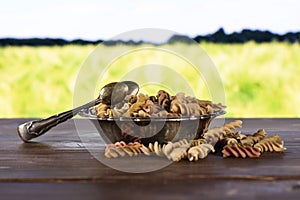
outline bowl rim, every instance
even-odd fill
[[[178,117],[171,116],[151,117],[152,116],[148,117],[98,117],[94,114],[91,113],[91,107],[90,109],[86,109],[79,111],[78,115],[84,118],[87,118],[92,120],[105,121],[131,121],[140,122],[159,121],[180,121],[195,120],[199,120],[211,118],[215,118],[215,117],[226,114],[226,111],[223,109],[217,111],[209,114],[197,115],[182,116]]]

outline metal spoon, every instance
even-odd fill
[[[84,109],[87,109],[100,103],[103,103],[108,105],[112,105],[116,104],[120,102],[124,99],[126,95],[137,94],[139,87],[137,83],[130,81],[125,81],[121,82],[113,82],[106,85],[101,89],[99,95],[95,100],[73,109],[44,119],[32,121],[27,122],[18,126],[18,131],[19,135],[24,142],[26,142],[43,134],[49,130],[53,127],[67,120],[72,118],[74,116],[80,111]]]

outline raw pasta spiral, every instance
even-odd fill
[[[259,129],[257,132],[251,135],[249,134],[243,134],[239,132],[227,134],[225,138],[222,141],[223,145],[224,145],[222,153],[223,153],[223,157],[227,157],[231,156],[236,157],[244,157],[242,158],[249,157],[256,157],[260,156],[260,153],[267,151],[271,151],[270,152],[274,151],[278,152],[283,151],[286,149],[283,145],[283,142],[278,135],[273,136],[268,138],[267,134],[264,129]],[[257,151],[259,151],[259,154],[258,153]]]
[[[191,141],[191,146],[195,146],[200,145],[206,143],[208,143],[206,142],[208,141],[203,138],[199,138],[201,139],[196,139]]]
[[[241,128],[242,126],[242,121],[240,120],[236,120],[225,124],[221,127],[219,127],[213,128],[209,130],[203,134],[203,138],[207,140],[208,142],[209,143],[214,144],[220,140],[220,139],[224,139],[225,136],[229,134],[233,132],[232,131],[236,130],[236,128]]]
[[[207,110],[203,110],[198,103],[196,99],[188,96],[189,97],[185,97],[184,93],[178,93],[171,102],[170,107],[170,111],[173,113],[180,113],[183,115],[196,115],[208,113]]]
[[[162,106],[163,109],[168,110],[170,109],[170,101],[171,103],[170,95],[168,93],[163,90],[159,90],[157,96],[157,103]]]
[[[225,131],[227,133],[233,133],[231,132],[237,129],[237,128],[241,128],[242,126],[242,121],[240,120],[235,120],[230,122],[229,122],[223,125],[222,127],[223,131]]]
[[[167,144],[160,144],[156,141],[155,143],[149,143],[148,148],[144,145],[137,142],[133,143],[127,144],[124,142],[118,142],[114,144],[106,146],[105,155],[108,158],[116,158],[119,156],[123,156],[127,155],[132,156],[137,155],[142,153],[146,155],[151,155],[151,153],[153,153],[158,156],[164,156],[173,161],[178,161],[187,156],[187,150],[190,146],[190,143],[186,140],[184,139],[174,143],[170,142]]]
[[[162,145],[160,144],[156,141],[154,144],[150,143],[149,143],[148,147],[144,146],[143,147],[144,149],[148,149],[148,151],[149,153],[154,152],[156,155],[160,156],[164,156],[164,154],[163,150],[165,146],[166,145]]]
[[[163,151],[166,157],[170,160],[175,161],[179,161],[187,156],[187,150],[190,146],[190,142],[189,142],[185,139],[179,141],[174,143],[170,142],[163,148]]]
[[[208,132],[203,133],[202,137],[209,143],[212,144],[216,144],[222,136],[223,135],[223,131],[222,128],[213,128],[207,131]]]
[[[284,144],[284,143],[277,134],[273,136],[268,138],[263,139],[254,145],[254,147],[258,148],[261,152],[267,152],[265,151],[271,152],[275,151],[276,152],[280,152],[285,150],[287,149],[283,146]]]
[[[172,150],[172,152],[168,155],[168,159],[174,161],[178,162],[179,161],[182,159],[186,158],[187,156],[187,149],[190,147],[186,146],[185,147],[183,146],[181,147],[179,147]]]
[[[124,142],[118,142],[118,143],[110,145],[107,146],[105,150],[105,157],[110,158],[116,158],[120,156],[124,156],[127,155],[131,156],[140,154],[141,152],[142,154],[142,150],[140,149],[142,145],[140,143],[136,143],[128,144],[128,145]]]
[[[200,144],[196,146],[194,146],[190,148],[189,149],[187,153],[187,158],[188,156],[189,161],[197,161],[199,157],[201,159],[202,159],[206,157],[207,157],[207,156],[210,151],[214,152],[215,151],[213,145],[206,143],[202,143],[204,144]]]
[[[143,117],[141,118],[150,117],[156,117],[167,116],[174,117],[194,115],[198,115],[207,114],[220,111],[226,107],[221,104],[214,104],[210,101],[204,100],[200,100],[194,97],[187,96],[182,92],[177,93],[175,96],[171,96],[170,94],[163,90],[159,90],[156,96],[149,96],[146,94],[140,93],[137,95],[132,95],[126,96],[122,102],[114,106],[109,106],[104,104],[100,104],[95,107],[95,112],[98,117]]]
[[[226,145],[231,145],[238,144],[238,140],[234,138],[228,137],[223,140],[225,142],[222,142]]]
[[[260,150],[258,148],[249,146],[242,146],[234,144],[235,145],[227,145],[223,147],[222,153],[224,158],[233,156],[234,157],[240,157],[245,158],[247,157],[252,158],[256,158],[260,156],[261,154]]]
[[[101,103],[96,107],[95,106],[95,110],[97,114],[97,116],[101,116],[101,117],[105,116],[109,116],[109,106],[105,104]]]
[[[206,158],[210,151],[215,152],[214,146],[218,141],[222,146],[222,154],[224,158],[228,157],[255,158],[259,157],[262,153],[267,151],[272,152],[280,152],[286,150],[284,146],[284,142],[280,139],[279,135],[276,135],[269,137],[268,136],[264,129],[259,129],[255,134],[243,134],[240,132],[234,132],[237,128],[241,128],[242,123],[239,119],[225,124],[221,127],[212,128],[204,133],[200,139],[190,140],[183,139],[176,142],[169,142],[166,144],[159,144],[158,142],[150,143],[146,146],[138,142],[138,137],[136,142],[126,144],[126,143],[122,141],[114,144],[107,145],[105,152],[105,156],[108,158],[116,158],[120,156],[135,156],[140,154],[149,155],[147,156],[154,155],[164,157],[172,161],[179,161],[182,159],[187,159],[190,161],[195,161]],[[189,101],[195,101],[190,99]]]
[[[157,155],[160,156],[164,156],[173,161],[178,161],[186,157],[186,151],[188,147],[189,149],[190,143],[186,140],[184,139],[174,143],[170,142],[169,142],[166,144],[161,145],[156,142],[154,144],[150,143],[147,148],[146,146],[143,145],[142,148],[141,146],[143,152],[147,155],[150,155],[151,152],[153,152]]]
[[[256,143],[264,138],[268,137],[267,136],[267,135],[264,129],[261,129],[259,130],[255,133],[252,135],[244,135],[247,137],[244,137],[244,138],[240,140],[242,145],[248,145],[252,146]]]

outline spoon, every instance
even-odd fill
[[[54,115],[45,119],[30,121],[25,123],[18,126],[18,132],[21,139],[25,142],[27,142],[32,139],[38,137],[43,134],[49,130],[53,127],[67,120],[72,118],[74,116],[80,111],[84,109],[87,109],[100,103],[103,103],[109,105],[114,105],[120,102],[128,95],[134,95],[138,93],[139,87],[137,83],[130,81],[125,81],[121,82],[113,82],[106,85],[100,90],[99,95],[96,99],[90,102],[78,107],[68,111],[63,112],[59,114]]]

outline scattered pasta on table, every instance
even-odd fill
[[[107,145],[105,151],[105,157],[110,158],[114,158],[128,156],[137,156],[142,154],[149,156],[153,155],[163,157],[172,161],[179,161],[183,159],[194,161],[200,160],[205,158],[211,153],[221,153],[223,158],[231,157],[240,158],[258,158],[265,152],[281,152],[285,150],[284,144],[279,135],[269,136],[264,129],[260,129],[256,132],[252,134],[245,134],[238,130],[242,127],[243,122],[240,120],[235,120],[224,124],[222,127],[215,127],[201,131],[201,135],[197,135],[196,139],[181,138],[176,141],[168,141],[163,143],[155,142],[144,144],[137,138],[132,142],[126,143],[122,141]],[[156,96],[150,96],[146,94],[140,93],[136,95],[129,95],[125,97],[123,101],[115,105],[108,105],[101,103],[95,107],[94,114],[98,117],[119,117],[138,118],[165,117],[178,118],[186,116],[203,116],[208,115],[222,111],[226,106],[219,103],[215,104],[207,100],[200,100],[194,97],[186,96],[182,91],[173,96],[163,90],[159,90]],[[130,140],[130,135],[133,135],[131,126],[127,124],[122,124],[121,130],[124,130],[123,138]],[[144,135],[142,131],[140,135]]]
[[[252,134],[244,134],[236,129],[242,127],[242,120],[236,120],[227,123],[220,127],[217,127],[210,129],[203,133],[201,138],[189,141],[185,139],[180,140],[176,142],[169,142],[165,144],[159,144],[158,142],[150,143],[146,145],[136,142],[132,143],[118,142],[114,144],[107,144],[105,151],[105,156],[108,158],[114,158],[126,156],[136,156],[143,154],[148,156],[153,155],[163,157],[172,161],[176,161],[177,162],[183,159],[191,161],[197,161],[206,158],[211,153],[216,153],[216,147],[218,147],[224,158],[230,157],[241,158],[259,158],[263,152],[281,152],[285,150],[284,144],[279,135],[268,136],[264,129],[260,129],[256,132]]]

